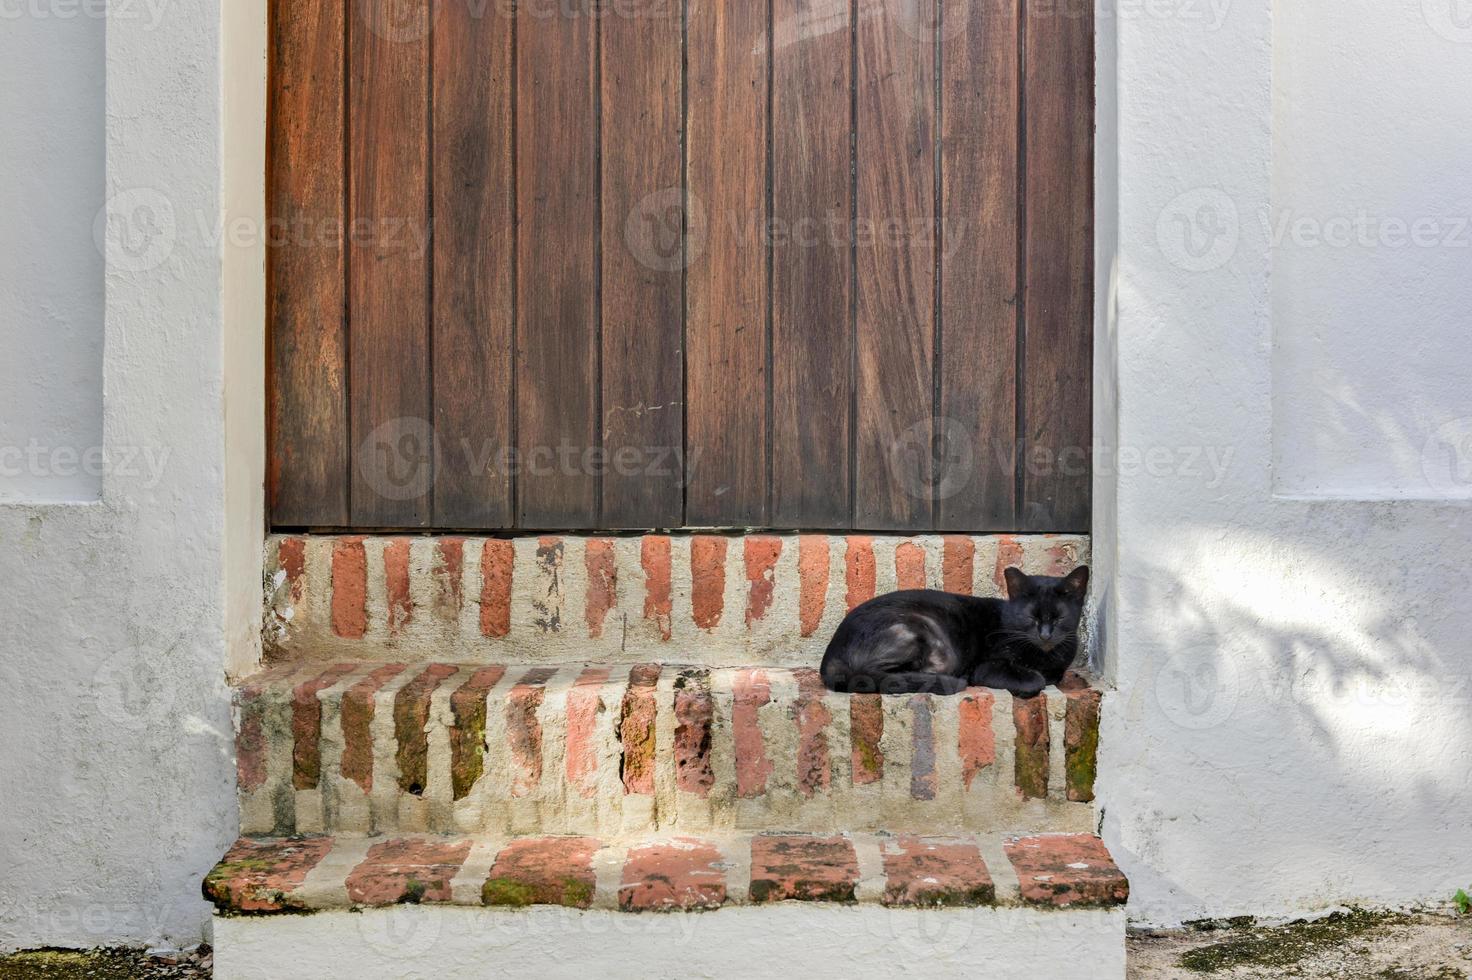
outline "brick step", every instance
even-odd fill
[[[430,832],[447,833],[620,835],[655,831],[866,830],[901,828],[910,832],[983,831],[1020,827],[1041,831],[1091,832],[1101,693],[1077,675],[1033,701],[979,688],[953,697],[845,695],[825,691],[814,668],[721,668],[638,665],[503,666],[350,662],[273,668],[238,689],[237,754],[243,831],[249,834]]]
[[[1003,594],[1003,570],[1014,565],[1035,574],[1062,574],[1089,560],[1089,538],[1075,535],[687,535],[549,536],[515,538],[312,536],[277,536],[267,542],[266,645],[272,659],[446,661],[466,663],[567,662],[813,665],[847,611],[875,595],[906,588],[932,588],[982,597]]]
[[[643,837],[614,843],[581,836],[516,837],[440,836],[241,838],[204,880],[204,895],[223,914],[274,914],[415,904],[509,907],[544,905],[626,912],[712,911],[726,906],[790,901],[879,904],[890,907],[954,907],[1025,905],[1048,908],[1109,907],[1125,904],[1129,885],[1099,838],[1089,834],[920,836],[908,834],[834,834],[764,833],[753,835]]]

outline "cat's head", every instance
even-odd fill
[[[1030,576],[1015,568],[1007,568],[1004,574],[1008,595],[1007,627],[1016,634],[1024,635],[1034,646],[1044,650],[1051,650],[1077,634],[1090,575],[1088,566],[1080,566],[1064,577]]]

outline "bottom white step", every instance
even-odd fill
[[[580,980],[647,980],[651,978],[839,977],[848,980],[904,976],[990,980],[1017,978],[1112,980],[1125,977],[1125,913],[1123,907],[1055,909],[1013,907],[913,908],[784,902],[767,905],[724,908],[718,912],[632,915],[606,910],[540,906],[520,909],[409,905],[297,915],[217,916],[213,925],[216,980],[416,980],[478,980],[495,977]]]

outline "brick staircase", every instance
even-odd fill
[[[905,538],[753,535],[621,538],[282,538],[271,541],[268,625],[271,665],[238,688],[237,754],[243,837],[204,882],[215,907],[218,976],[485,976],[493,964],[519,964],[536,976],[762,975],[779,968],[834,974],[1122,976],[1125,882],[1097,837],[1093,795],[1102,693],[1078,673],[1032,702],[977,688],[957,697],[838,695],[824,690],[814,668],[830,633],[851,605],[894,587],[930,586],[991,595],[1008,564],[1043,573],[1087,561],[1087,540],[1075,537]]]

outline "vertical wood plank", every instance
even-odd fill
[[[571,3],[521,3],[517,9],[518,255],[517,371],[519,470],[517,495],[519,526],[536,529],[597,527],[597,480],[586,458],[598,446],[597,309],[596,81],[594,67],[596,24],[588,0]]]
[[[338,526],[348,524],[348,445],[343,254],[344,179],[342,146],[344,114],[344,24],[341,4],[304,4],[273,0],[270,8],[271,44],[268,155],[268,212],[274,232],[268,253],[270,340],[272,363],[269,488],[272,522],[280,526]]]
[[[1019,68],[1018,50],[1019,4],[1015,1],[973,3],[942,0],[942,52],[942,351],[939,424],[936,455],[937,523],[940,530],[974,532],[1014,530],[1016,431],[1017,235]]]
[[[879,530],[927,529],[931,524],[933,356],[935,288],[934,201],[935,42],[933,0],[902,0],[864,9],[858,21],[857,248],[857,304],[858,404],[856,522],[859,528]]]
[[[677,453],[683,448],[683,348],[684,193],[682,155],[682,0],[645,0],[606,6],[601,29],[603,112],[603,407],[603,528],[671,528],[683,524],[683,479]]]
[[[442,528],[492,529],[513,527],[512,486],[506,451],[511,444],[513,291],[515,241],[511,95],[514,24],[504,4],[442,3],[435,24],[433,111],[434,262],[433,361],[435,426],[440,449],[434,484],[435,522]]]
[[[693,254],[687,277],[687,452],[690,456],[691,477],[686,496],[686,523],[694,526],[759,525],[766,524],[767,368],[766,167],[768,28],[766,3],[723,0],[688,0],[688,109],[687,168],[693,223],[697,206],[705,217],[690,244]]]
[[[772,268],[773,272],[772,525],[787,528],[848,528],[852,472],[849,406],[852,398],[851,99],[852,38],[849,0],[774,0]]]
[[[1093,13],[1089,4],[1027,5],[1024,93],[1026,109],[1026,313],[1023,390],[1024,437],[1022,531],[1088,531],[1090,520],[1092,403],[1091,393],[1093,278]]]
[[[349,325],[353,524],[366,527],[417,527],[431,524],[433,465],[428,324],[429,260],[428,207],[428,47],[431,0],[367,0],[347,6],[351,20]]]

